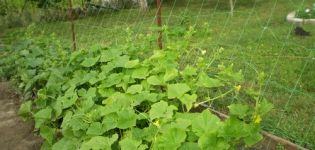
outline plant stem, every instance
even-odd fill
[[[221,98],[234,91],[234,89],[232,89],[220,95],[208,100],[201,102],[197,103],[197,105],[203,104],[217,99]]]

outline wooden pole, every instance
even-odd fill
[[[157,4],[157,13],[156,18],[158,27],[162,28],[160,27],[162,27],[161,10],[161,0],[156,0]],[[162,39],[162,31],[160,28],[159,32],[158,43],[159,48],[161,49],[163,48]]]
[[[75,33],[74,20],[74,16],[72,8],[73,7],[72,4],[72,0],[69,0],[69,14],[71,25],[72,39],[73,49],[75,52],[76,48],[76,37]]]

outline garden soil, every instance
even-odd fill
[[[34,134],[34,124],[31,122],[24,122],[17,114],[20,104],[19,100],[16,94],[9,89],[9,84],[6,82],[0,82],[0,150],[35,150],[40,149],[42,139]]]

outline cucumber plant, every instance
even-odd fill
[[[66,150],[79,149],[83,150],[114,149],[137,149],[141,150],[150,149],[156,150],[169,149],[212,149],[223,150],[234,149],[243,145],[251,147],[262,139],[260,132],[260,124],[263,117],[273,106],[252,90],[251,95],[254,103],[250,104],[235,102],[228,106],[230,118],[223,120],[207,110],[195,111],[199,105],[228,97],[236,97],[245,90],[241,85],[245,82],[241,71],[234,71],[233,66],[219,65],[216,71],[210,72],[205,69],[207,63],[203,58],[202,51],[197,64],[178,64],[181,57],[178,44],[169,40],[165,50],[156,50],[149,55],[141,56],[133,50],[139,48],[134,44],[132,53],[128,49],[131,43],[127,42],[123,45],[103,47],[95,46],[88,49],[71,52],[67,50],[54,38],[29,39],[8,47],[1,57],[1,73],[17,83],[23,92],[29,99],[22,104],[19,113],[23,117],[35,119],[35,125],[44,141],[41,149]],[[181,43],[184,47],[188,46],[187,40],[193,33],[191,27],[185,36],[186,42]],[[203,91],[221,91],[210,93],[214,95],[205,96]]]

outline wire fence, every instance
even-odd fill
[[[66,1],[62,7],[40,9],[34,3],[26,1],[11,5],[5,0],[1,0],[1,10],[2,28],[11,28],[6,31],[18,30],[23,31],[25,26],[33,24],[35,35],[39,33],[49,35],[53,33],[62,40],[64,45],[74,49],[88,48],[92,44],[106,45],[115,44],[120,45],[128,34],[136,42],[137,37],[153,33],[157,37],[150,42],[145,42],[145,48],[150,49],[162,48],[162,42],[166,40],[160,29],[167,27],[179,37],[191,27],[204,30],[194,37],[191,44],[206,52],[207,56],[212,57],[221,49],[220,58],[214,64],[226,63],[233,64],[237,68],[242,70],[248,80],[248,86],[256,87],[256,83],[252,82],[259,71],[264,73],[267,79],[261,91],[274,105],[275,109],[264,121],[264,129],[310,149],[315,149],[315,40],[315,36],[298,36],[294,34],[296,26],[285,21],[285,17],[290,12],[312,4],[311,0],[242,0],[238,1],[204,0],[177,0],[161,1],[161,4],[148,1],[149,9],[145,12],[139,11],[136,0],[126,6],[115,3],[109,0],[103,0],[104,4],[90,2],[88,6],[80,1],[73,1],[73,5],[69,5]],[[185,63],[197,63],[198,54],[193,48],[188,52],[181,52]],[[313,34],[315,30],[312,26],[306,25],[302,27]],[[158,28],[159,33],[155,28],[160,25],[164,27]]]

